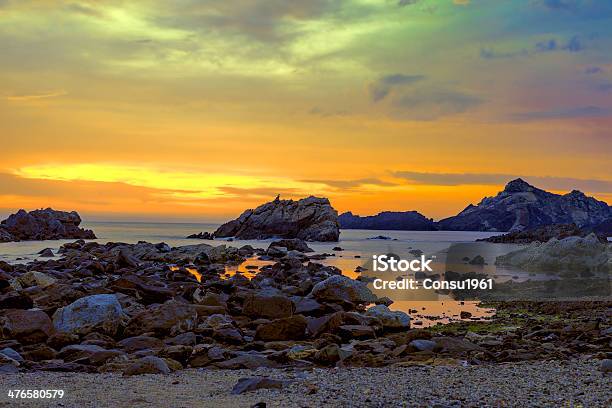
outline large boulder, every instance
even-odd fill
[[[386,306],[381,304],[372,307],[367,310],[366,313],[367,316],[375,317],[380,320],[384,328],[390,330],[395,330],[410,329],[410,316],[404,312],[400,311],[392,311]]]
[[[151,332],[163,336],[167,335],[172,336],[193,330],[197,324],[197,309],[192,305],[174,300],[170,300],[163,304],[151,306],[135,316],[129,321],[125,331],[125,336],[136,336],[145,333]]]
[[[272,322],[260,324],[257,328],[255,338],[259,340],[268,341],[299,340],[304,337],[307,326],[307,321],[305,317],[301,315],[296,315],[291,317],[274,320]]]
[[[289,238],[297,238],[307,241],[338,241],[340,231],[337,212],[331,205],[327,198],[319,198],[311,196],[297,201],[276,199],[260,206],[253,210],[249,209],[244,212],[236,219],[222,225],[214,233],[214,237],[235,237],[239,239],[266,239],[274,237]]]
[[[95,329],[113,336],[116,334],[123,315],[123,310],[117,299],[116,295],[112,294],[99,294],[81,298],[67,306],[57,309],[53,316],[53,324],[57,332],[77,334],[85,334]]]
[[[0,242],[5,241],[64,239],[95,239],[96,237],[93,231],[80,228],[81,219],[78,213],[74,211],[70,212],[58,211],[48,208],[47,209],[28,212],[22,209],[1,222],[0,227]]]
[[[158,357],[152,356],[147,356],[142,358],[135,361],[124,370],[123,375],[125,376],[129,376],[147,374],[169,374],[171,370],[165,360]]]
[[[366,303],[371,303],[376,301],[376,297],[364,283],[349,278],[341,275],[335,275],[324,280],[316,284],[313,288],[309,296],[321,301],[340,302],[347,302],[359,304]]]
[[[601,243],[595,234],[591,234],[584,238],[575,236],[559,240],[554,238],[545,243],[534,242],[527,247],[496,257],[495,265],[506,265],[520,268],[528,271],[539,272],[583,271],[604,272],[612,270],[612,248],[609,244]]]
[[[281,295],[271,294],[265,293],[257,293],[248,295],[244,300],[242,313],[247,316],[258,318],[276,318],[289,317],[294,313],[295,307],[292,301],[288,297]]]
[[[3,339],[17,340],[24,344],[33,344],[43,342],[53,333],[53,325],[51,320],[47,314],[39,310],[31,310],[9,309],[0,313],[0,332]]]

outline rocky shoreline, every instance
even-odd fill
[[[295,239],[272,243],[268,249],[238,248],[202,244],[173,248],[165,244],[131,244],[76,241],[61,247],[62,259],[40,260],[24,265],[0,264],[0,359],[0,371],[7,373],[42,371],[100,373],[117,372],[127,376],[150,373],[168,373],[189,368],[226,369],[411,366],[416,365],[483,365],[522,361],[567,360],[579,357],[605,363],[611,356],[610,300],[573,302],[494,303],[497,313],[491,321],[463,322],[413,330],[408,314],[389,310],[390,299],[376,297],[363,282],[343,276],[339,269],[315,263],[306,253],[310,248],[302,241]],[[238,273],[228,277],[224,268],[255,255],[274,260],[273,264],[261,267],[251,280]]]

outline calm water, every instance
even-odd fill
[[[528,274],[521,271],[496,270],[493,264],[495,256],[512,251],[517,246],[501,244],[473,243],[476,239],[490,237],[493,233],[479,232],[434,231],[392,231],[342,230],[339,242],[329,243],[309,243],[308,245],[318,253],[332,253],[336,255],[319,262],[340,268],[346,276],[357,277],[358,273],[354,272],[357,266],[370,267],[372,254],[394,253],[404,257],[410,257],[409,251],[417,249],[423,251],[424,255],[436,257],[433,266],[435,272],[444,273],[446,258],[449,248],[455,248],[459,245],[467,246],[467,252],[472,256],[479,254],[484,256],[488,264],[483,270],[499,279],[512,277],[519,279],[526,278]],[[172,246],[190,245],[198,243],[204,243],[212,245],[228,245],[238,247],[249,244],[256,248],[266,248],[272,240],[245,240],[225,241],[221,240],[209,241],[185,239],[187,235],[204,231],[214,231],[218,224],[186,223],[97,222],[86,222],[81,226],[94,230],[100,243],[113,242],[135,243],[139,241],[164,242]],[[492,311],[478,308],[474,302],[460,303],[439,295],[434,299],[418,291],[378,291],[376,295],[389,297],[395,300],[392,309],[411,311],[414,319],[423,321],[424,327],[433,323],[424,316],[433,316],[437,321],[444,322],[458,318],[460,311],[470,311],[476,319],[489,315]],[[60,240],[58,241],[33,241],[13,243],[0,243],[0,259],[10,262],[28,262],[37,258],[37,253],[44,248],[58,249],[62,244],[74,240]],[[391,240],[368,239],[380,235],[390,237]],[[333,251],[338,245],[344,251]],[[253,263],[253,259],[244,263]]]

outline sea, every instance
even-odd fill
[[[460,254],[469,258],[480,254],[485,260],[486,265],[480,266],[480,270],[499,280],[515,280],[538,279],[525,271],[501,269],[494,265],[495,257],[517,249],[517,245],[474,242],[497,234],[489,232],[437,231],[345,230],[341,231],[339,242],[313,242],[307,244],[317,253],[331,255],[318,262],[339,268],[344,275],[355,278],[362,272],[355,272],[358,267],[367,270],[372,270],[372,255],[393,254],[401,258],[418,259],[421,252],[429,258],[433,258],[433,270],[443,275],[448,266],[449,254]],[[83,222],[81,226],[94,231],[100,243],[114,242],[133,243],[140,241],[155,243],[164,242],[173,247],[198,244],[221,245],[240,247],[246,245],[265,249],[274,240],[209,240],[187,239],[188,235],[205,231],[213,232],[219,225],[210,223],[115,222]],[[490,318],[494,313],[494,309],[481,307],[477,301],[456,301],[445,295],[427,291],[408,291],[384,290],[374,292],[379,296],[387,296],[394,301],[390,309],[404,311],[412,316],[415,325],[424,327],[460,320],[480,320]],[[56,253],[60,246],[73,240],[29,241],[9,243],[0,243],[0,260],[12,263],[26,263],[39,258],[38,252],[49,247]],[[235,270],[247,272],[243,267],[249,264],[262,265],[254,257]]]

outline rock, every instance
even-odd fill
[[[267,255],[272,258],[281,258],[287,255],[288,251],[287,252],[287,248],[278,246],[270,246],[266,252],[266,256]]]
[[[132,353],[136,351],[147,349],[159,349],[163,347],[164,343],[159,339],[154,337],[148,336],[134,336],[122,340],[117,343],[120,348],[124,350],[128,353]]]
[[[33,301],[30,297],[23,293],[10,292],[0,296],[0,310],[9,309],[31,309],[33,306]]]
[[[79,342],[79,336],[75,334],[69,333],[54,333],[48,338],[46,343],[51,347],[57,350],[59,350],[65,346],[72,344],[75,344]]]
[[[265,356],[253,353],[244,353],[236,357],[223,361],[219,362],[215,362],[214,365],[220,368],[227,369],[255,369],[261,367],[269,367],[267,368],[275,367],[277,364],[272,361]]]
[[[53,316],[53,324],[57,332],[61,332],[84,335],[93,330],[98,330],[111,336],[115,335],[124,314],[115,294],[100,294],[88,296],[81,298],[67,306],[58,309]]]
[[[58,356],[60,358],[67,362],[74,362],[83,359],[87,359],[97,353],[102,352],[107,350],[102,347],[96,345],[86,344],[75,344],[66,346],[59,351]]]
[[[33,344],[43,342],[53,333],[53,325],[48,315],[40,310],[30,310],[11,309],[0,312],[0,326],[2,338],[9,339],[15,339],[24,344]]]
[[[376,337],[374,330],[372,327],[364,325],[342,325],[338,327],[338,335],[347,341],[351,339],[359,339],[372,338]]]
[[[258,318],[268,318],[272,319],[291,316],[294,313],[295,307],[292,301],[284,295],[261,293],[262,292],[249,295],[245,298],[243,305],[242,313],[247,316]]]
[[[612,210],[608,204],[587,196],[576,190],[564,195],[553,194],[537,188],[519,178],[511,181],[506,185],[505,189],[494,197],[484,198],[477,206],[471,204],[456,216],[440,220],[438,225],[441,230],[485,231],[520,231],[544,225],[573,223],[580,227],[595,225],[612,218]]]
[[[467,319],[471,317],[472,317],[472,313],[471,313],[467,311],[461,311],[460,314],[460,318],[463,319]]]
[[[29,213],[22,209],[1,222],[0,235],[0,241],[6,242],[10,241],[29,240],[68,239],[96,239],[95,234],[90,230],[85,230],[78,227],[82,221],[77,212],[70,212],[56,211],[50,208],[42,210],[36,210]]]
[[[24,358],[16,351],[9,347],[6,347],[0,350],[0,354],[1,354],[14,360],[20,363],[24,362]]]
[[[260,324],[256,330],[255,339],[266,341],[297,340],[304,338],[307,325],[307,322],[305,317],[301,315],[295,315],[291,317],[278,319],[268,323]]]
[[[0,353],[0,367],[7,365],[10,365],[14,367],[18,367],[21,365],[20,362],[6,355],[7,354]]]
[[[301,297],[299,296],[295,296],[291,298],[291,299],[295,306],[294,314],[301,314],[306,316],[315,315],[315,316],[323,314],[325,311],[326,307],[312,298]]]
[[[453,353],[463,353],[477,351],[484,351],[483,348],[473,343],[468,340],[460,338],[446,337],[435,337],[431,339],[437,344],[435,345],[443,351]]]
[[[428,219],[417,211],[395,212],[387,211],[370,216],[363,216],[354,215],[350,212],[346,212],[340,215],[338,219],[341,228],[346,229],[386,230],[428,231],[433,231],[438,229],[432,219]]]
[[[40,257],[53,257],[55,256],[52,249],[50,248],[45,248],[38,253]]]
[[[129,376],[147,374],[170,374],[170,369],[164,359],[152,356],[147,356],[137,360],[127,367],[123,372],[123,376]]]
[[[531,271],[555,272],[566,271],[589,271],[606,272],[610,270],[610,261],[612,257],[612,249],[610,245],[601,243],[595,234],[590,234],[585,237],[571,237],[560,240],[554,238],[545,243],[534,242],[527,247],[497,257],[495,264],[512,266]]]
[[[471,265],[484,265],[486,264],[484,258],[480,255],[476,255],[475,257],[471,259],[468,263]]]
[[[384,328],[390,330],[410,329],[410,316],[404,312],[400,311],[391,311],[387,306],[380,304],[382,305],[377,305],[370,308],[366,311],[366,315],[378,318],[381,322]]]
[[[546,242],[553,238],[562,239],[574,236],[583,237],[587,236],[589,232],[585,229],[581,229],[575,223],[569,224],[555,224],[539,226],[534,228],[530,228],[525,230],[512,232],[505,234],[477,240],[478,241],[484,241],[494,243],[502,243],[529,244],[533,242]],[[599,240],[604,243],[607,241],[604,235],[597,234]]]
[[[135,316],[129,321],[125,331],[125,335],[130,336],[134,336],[145,333],[152,332],[163,336],[167,335],[174,336],[181,333],[191,331],[194,329],[197,323],[197,311],[193,305],[180,302],[174,300],[170,300],[163,304],[151,306],[144,311]]]
[[[45,288],[57,282],[58,280],[44,273],[36,271],[31,271],[22,275],[17,278],[18,283],[24,287],[38,286],[42,288]]]
[[[436,342],[430,340],[420,339],[416,339],[418,340],[413,340],[407,345],[411,348],[418,351],[433,351],[437,346]]]
[[[337,213],[326,198],[309,197],[298,201],[288,200],[281,200],[277,197],[274,201],[262,205],[253,210],[247,210],[236,219],[224,224],[214,232],[214,237],[234,237],[240,239],[266,239],[274,237],[291,238],[297,238],[307,241],[337,241],[340,234]]]
[[[196,239],[209,240],[213,240],[214,238],[213,234],[212,234],[209,232],[199,232],[201,233],[193,234],[192,234],[186,237],[186,239]]]
[[[335,275],[320,282],[315,285],[309,295],[309,296],[321,301],[339,302],[364,303],[371,303],[376,300],[376,296],[368,289],[366,285],[360,282],[341,275]]]
[[[609,373],[612,372],[612,359],[602,359],[599,366],[599,370],[605,373]]]
[[[238,394],[242,394],[246,392],[253,391],[260,389],[281,389],[285,385],[286,381],[279,380],[262,377],[253,377],[251,378],[240,378],[233,388],[231,394],[237,395]]]
[[[369,240],[392,240],[392,238],[387,236],[380,235],[376,236],[367,238]]]
[[[174,296],[174,291],[166,287],[149,284],[139,277],[135,275],[124,275],[113,283],[111,288],[122,293],[133,295],[145,304],[162,303],[173,298]]]
[[[286,248],[287,251],[296,251],[304,253],[315,252],[307,244],[304,240],[296,238],[291,239],[285,239],[273,241],[269,246],[268,250],[273,247],[279,247]]]
[[[347,358],[351,356],[352,352],[347,350],[343,349],[336,344],[329,344],[317,352],[314,357],[317,362],[324,365],[332,365]]]

